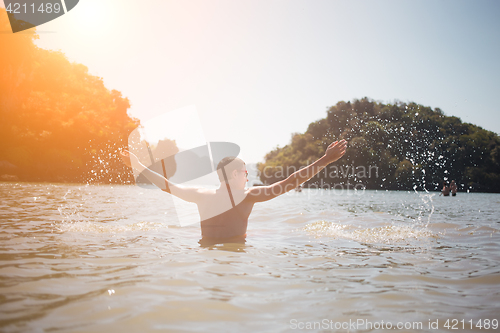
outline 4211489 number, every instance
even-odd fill
[[[43,3],[38,4],[33,3],[29,4],[25,3],[21,4],[22,3],[9,3],[6,9],[7,12],[13,14],[19,14],[24,13],[22,14],[33,13],[31,14],[40,13],[44,13],[48,14],[55,13],[59,13],[63,10],[62,6],[58,3],[49,3],[51,2]]]

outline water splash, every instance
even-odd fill
[[[426,193],[422,194],[417,191],[417,186],[414,187],[414,191],[422,200],[423,206],[421,210],[419,210],[419,217],[416,219],[418,220],[420,224],[422,220],[422,215],[425,211],[429,211],[430,210],[429,214],[427,217],[427,222],[424,227],[427,228],[430,223],[430,221],[435,209],[433,202],[433,198],[435,194],[436,193],[431,193],[427,191],[424,186],[424,189]]]
[[[307,225],[302,230],[316,237],[332,237],[336,239],[348,239],[363,243],[378,243],[389,244],[407,242],[411,240],[426,240],[430,238],[436,238],[438,237],[427,229],[417,227],[413,225],[404,226],[398,225],[387,225],[378,227],[368,228],[358,227],[350,225],[346,225],[325,221],[317,221]]]

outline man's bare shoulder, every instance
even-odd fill
[[[216,190],[199,186],[178,185],[177,185],[178,188],[188,192],[195,193],[199,195],[214,195],[216,192]]]
[[[199,188],[196,188],[197,192],[203,195],[214,195],[216,194],[216,190],[214,189],[210,189],[201,187],[197,187]]]
[[[270,193],[272,193],[270,185],[266,186],[256,186],[246,189],[245,193],[249,199],[256,201],[265,201],[270,199],[271,197]]]
[[[201,187],[195,187],[179,185],[170,186],[170,193],[186,201],[190,202],[197,203],[204,200],[209,197],[215,195],[215,190],[205,188]]]
[[[270,187],[271,186],[264,186],[260,185],[262,186],[255,186],[248,188],[246,188],[245,192],[248,194],[256,193],[260,193],[260,192],[264,191]]]

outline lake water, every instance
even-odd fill
[[[200,247],[200,225],[178,226],[178,214],[194,214],[190,212],[176,212],[168,193],[132,186],[93,186],[58,184],[0,183],[0,230],[1,234],[0,291],[0,332],[34,332],[53,331],[76,332],[282,332],[305,331],[370,332],[433,332],[450,330],[488,332],[499,331],[500,309],[500,194],[460,193],[455,197],[441,197],[436,193],[381,191],[345,191],[305,190],[256,205],[250,219],[246,243]]]

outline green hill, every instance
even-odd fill
[[[341,101],[328,109],[326,117],[310,124],[305,133],[294,133],[289,144],[284,147],[274,149],[265,156],[265,162],[258,165],[261,181],[267,184],[286,178],[289,174],[321,157],[330,142],[346,138],[349,142],[349,147],[344,157],[307,182],[305,186],[343,189],[350,187],[373,189],[408,190],[415,188],[419,189],[436,190],[441,188],[443,181],[455,180],[462,191],[500,192],[500,139],[497,134],[472,124],[462,122],[459,118],[447,116],[438,108],[434,109],[414,103],[405,103],[385,104],[376,102],[367,98],[351,102]]]

